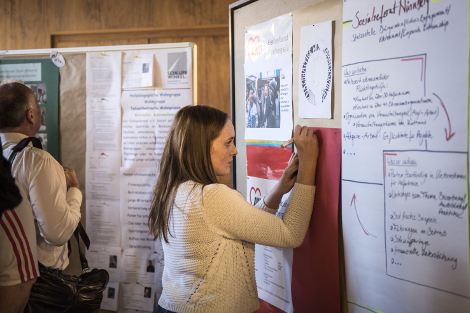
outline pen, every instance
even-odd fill
[[[291,139],[287,141],[282,144],[281,143],[281,148],[285,148],[293,143],[294,143],[294,138],[291,138]]]

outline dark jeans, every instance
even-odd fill
[[[175,313],[177,312],[170,311],[163,308],[159,305],[154,309],[153,313]]]

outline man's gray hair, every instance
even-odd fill
[[[6,79],[0,82],[0,86],[5,84],[14,83],[19,83],[24,85],[24,81],[15,79]]]
[[[30,101],[35,99],[34,94],[31,90],[20,81],[7,79],[0,83],[0,129],[5,128],[15,128],[20,126],[25,120],[27,111],[33,108],[34,101]]]

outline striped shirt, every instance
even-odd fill
[[[4,211],[0,223],[0,286],[9,286],[19,284],[33,279],[39,276],[37,257],[36,234],[32,209],[24,193],[20,190],[23,200],[18,207],[12,210]]]

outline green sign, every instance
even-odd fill
[[[43,149],[47,151],[58,161],[59,151],[58,138],[59,140],[58,113],[59,85],[59,68],[49,59],[26,59],[22,60],[0,60],[0,80],[7,79],[14,79],[23,80],[28,87],[33,91],[35,95],[41,110],[41,126],[36,136],[42,141]]]

